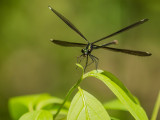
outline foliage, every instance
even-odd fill
[[[51,120],[55,119],[60,120],[93,120],[116,120],[115,116],[111,117],[107,111],[108,109],[117,110],[123,110],[127,111],[137,120],[148,120],[148,118],[144,110],[141,106],[137,98],[134,97],[130,92],[123,84],[121,81],[112,74],[106,71],[100,70],[93,70],[93,71],[83,74],[76,84],[71,88],[66,96],[62,104],[62,99],[55,97],[51,96],[48,94],[33,95],[27,96],[17,97],[10,99],[9,104],[10,113],[12,118],[12,119],[17,120],[17,119],[22,120]],[[78,87],[82,80],[83,80],[88,77],[95,77],[102,81],[117,97],[119,99],[116,99],[112,101],[106,102],[104,105],[99,101],[92,95],[79,87],[79,91],[76,94],[72,100],[71,104],[67,101],[72,92]],[[155,120],[158,112],[159,104],[159,96],[154,111],[152,120]],[[78,64],[79,67],[84,68]]]

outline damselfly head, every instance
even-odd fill
[[[81,51],[83,54],[85,56],[91,53],[91,49],[84,48],[84,49],[81,50]]]

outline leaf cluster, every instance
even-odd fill
[[[130,91],[126,88],[122,82],[112,74],[109,72],[101,70],[94,70],[84,74],[84,72],[83,72],[81,77],[77,82],[69,91],[64,100],[60,99],[61,98],[54,97],[48,94],[31,95],[11,98],[9,101],[9,108],[11,116],[13,120],[54,120],[108,120],[117,120],[119,119],[114,116],[110,116],[108,112],[106,111],[111,110],[120,110],[127,111],[132,115],[134,119],[139,120],[148,120],[148,116],[147,116],[145,111],[140,104],[140,103],[136,97],[132,95]],[[78,87],[82,80],[83,80],[88,77],[94,77],[101,81],[114,93],[117,98],[117,99],[107,102],[103,104],[96,98],[92,95],[86,91]],[[154,108],[153,114],[151,118],[151,120],[156,120],[156,119],[160,105],[160,93],[159,93],[157,101]],[[70,103],[68,99],[72,92],[78,88],[78,91]],[[84,71],[82,66],[78,64],[79,67]]]

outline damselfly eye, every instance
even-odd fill
[[[84,53],[84,49],[81,49],[81,52]]]

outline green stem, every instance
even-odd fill
[[[152,115],[151,120],[156,120],[157,116],[158,116],[158,112],[160,107],[160,90],[159,93],[154,107]]]
[[[58,110],[54,116],[52,117],[55,119],[59,113],[66,102],[70,96],[73,91],[77,88],[83,79],[83,76],[84,70],[81,77],[77,82],[68,92],[63,102],[60,106]],[[83,69],[82,68],[82,70],[83,70]]]

